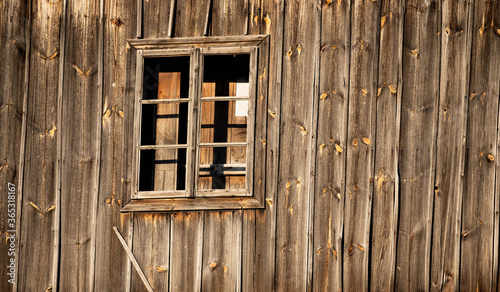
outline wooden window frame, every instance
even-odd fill
[[[127,204],[122,208],[121,212],[147,211],[151,212],[160,211],[217,210],[238,209],[255,209],[264,208],[264,188],[260,187],[265,181],[265,171],[254,172],[255,135],[265,137],[261,126],[256,134],[256,123],[266,123],[267,103],[267,78],[262,78],[266,73],[268,65],[269,37],[265,35],[256,36],[218,37],[155,39],[140,39],[128,40],[128,47],[132,57],[135,57],[135,74],[129,73],[129,80],[135,79],[133,92],[134,104],[134,125],[133,142],[134,148],[132,160],[132,176],[131,181],[132,195]],[[201,105],[203,101],[212,101],[214,97],[202,97],[204,66],[204,56],[213,55],[230,55],[233,54],[250,54],[249,91],[248,99],[249,105],[247,124],[247,142],[228,142],[200,143],[201,115]],[[246,146],[246,170],[245,189],[239,190],[218,189],[214,190],[199,190],[198,186],[200,146],[211,147]],[[144,58],[153,57],[171,57],[174,56],[190,56],[189,93],[188,99],[143,100]],[[139,154],[141,150],[150,149],[179,149],[186,148],[186,179],[185,190],[162,191],[139,191]],[[170,145],[140,145],[141,119],[142,104],[173,103],[188,102],[187,144]],[[217,97],[217,100],[237,100],[243,97]],[[258,102],[260,107],[256,110]]]

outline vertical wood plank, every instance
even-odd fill
[[[345,291],[368,290],[370,239],[370,224],[372,205],[374,160],[376,137],[376,104],[377,86],[372,80],[377,80],[378,72],[378,61],[380,18],[379,14],[380,2],[354,2],[351,8],[351,44],[349,92],[348,127],[346,150],[347,150],[344,223],[343,282]]]
[[[44,290],[55,285],[53,281],[53,270],[47,267],[52,267],[54,259],[52,246],[56,235],[54,229],[56,215],[55,204],[56,183],[55,179],[57,154],[57,139],[56,135],[58,119],[57,113],[58,109],[57,99],[60,52],[59,41],[61,9],[62,3],[55,5],[48,3],[32,3],[32,36],[31,40],[33,51],[30,55],[30,83],[27,110],[27,120],[23,204],[21,244],[20,248],[19,277],[18,290]],[[46,267],[32,267],[34,262],[47,262]],[[46,72],[46,74],[36,74],[39,72]]]
[[[489,291],[493,289],[493,273],[494,261],[499,260],[494,258],[493,239],[495,213],[495,166],[499,158],[494,156],[498,150],[497,139],[499,101],[498,97],[500,82],[500,38],[497,30],[500,22],[500,4],[496,1],[475,1],[472,31],[472,53],[468,103],[467,145],[462,215],[462,220],[460,278],[460,289],[469,290]]]
[[[175,28],[174,35],[177,37],[197,37],[205,35],[205,31],[207,19],[210,5],[210,1],[184,0],[186,1],[178,1],[176,7]]]
[[[439,92],[439,78],[441,26],[440,22],[441,14],[441,1],[429,1],[425,2],[409,0],[406,4],[403,51],[403,75],[401,123],[399,165],[401,188],[397,256],[396,279],[395,290],[428,290],[430,282],[430,261],[432,226],[436,153],[435,149]]]
[[[165,1],[159,0],[148,0],[143,2],[143,34],[142,32],[144,38],[165,38],[169,36],[169,27],[172,4],[175,0],[169,0]]]
[[[96,177],[95,167],[98,159],[97,152],[100,142],[95,140],[98,121],[101,119],[101,113],[96,109],[100,108],[97,89],[99,84],[98,75],[98,42],[94,40],[99,28],[99,1],[79,1],[68,3],[67,11],[68,17],[66,28],[66,46],[64,86],[63,91],[62,142],[61,214],[61,246],[60,277],[59,286],[61,290],[73,289],[86,290],[90,289],[91,282],[92,254],[91,242],[94,235],[94,228],[88,221],[94,222],[95,218],[91,218],[94,201],[93,196],[93,188]]]
[[[248,4],[248,0],[212,0],[212,28],[211,26],[212,35],[242,35],[246,34],[247,30]]]
[[[101,157],[99,193],[97,214],[96,253],[94,289],[127,291],[127,278],[130,272],[130,264],[125,253],[121,249],[120,242],[113,233],[112,226],[118,226],[125,238],[129,240],[132,235],[129,231],[132,218],[131,214],[121,214],[120,209],[128,201],[127,196],[130,186],[127,182],[128,176],[122,174],[122,169],[127,168],[127,163],[130,159],[126,151],[131,151],[131,145],[125,142],[126,133],[132,132],[127,122],[133,119],[133,108],[132,110],[126,96],[127,76],[122,72],[127,72],[131,65],[127,60],[127,50],[124,40],[135,37],[136,27],[136,20],[135,1],[105,1],[103,31],[104,35],[103,76],[103,94],[101,136]]]
[[[444,290],[455,291],[459,289],[461,224],[463,181],[463,173],[465,154],[465,139],[467,123],[467,99],[469,82],[468,77],[470,57],[469,18],[469,1],[458,2],[445,0],[442,4],[441,44],[440,85],[438,116],[437,156],[434,192],[434,210],[431,273],[431,290],[438,291]]]
[[[201,287],[202,268],[203,236],[203,212],[190,212],[184,213],[178,212],[171,215],[171,224],[170,273],[170,291],[200,291]]]
[[[342,249],[344,206],[346,150],[349,70],[350,42],[350,1],[332,2],[322,2],[321,28],[321,39],[319,73],[319,94],[315,97],[318,101],[318,124],[316,162],[315,207],[314,230],[314,254],[313,275],[314,291],[337,291],[342,289]]]
[[[0,179],[0,191],[2,195],[0,199],[0,207],[3,212],[0,213],[0,248],[3,252],[0,256],[0,262],[5,264],[0,267],[0,291],[14,291],[15,285],[8,281],[12,278],[6,273],[10,273],[10,259],[15,257],[9,256],[10,242],[7,234],[16,236],[16,266],[19,271],[19,257],[23,257],[20,248],[19,242],[21,234],[22,185],[22,166],[24,153],[21,153],[23,140],[22,133],[26,133],[26,103],[27,87],[25,83],[29,69],[27,51],[29,55],[30,36],[29,32],[30,6],[30,1],[3,1],[0,7],[0,42],[2,46],[2,54],[0,58],[0,122],[2,126],[0,130]],[[8,224],[8,183],[14,184],[16,189],[16,228],[16,233],[6,231],[13,229]],[[18,272],[15,281],[21,283]]]
[[[315,66],[319,41],[316,31],[318,24],[320,9],[320,1],[287,2],[284,21],[284,48],[286,55],[282,57],[283,67],[283,80],[281,132],[282,139],[280,149],[280,168],[278,185],[279,195],[277,202],[276,253],[276,290],[280,291],[295,290],[305,290],[307,285],[309,216],[310,198],[309,187],[310,183],[311,155],[310,151],[313,132],[312,123]]]
[[[202,276],[202,290],[207,291],[241,291],[241,267],[242,227],[242,217],[243,211],[239,211],[209,212],[205,212],[204,225]]]
[[[284,12],[285,1],[262,1],[260,17],[257,20],[260,27],[260,33],[271,34],[269,57],[269,87],[267,119],[266,158],[266,181],[265,192],[266,210],[256,210],[255,250],[254,287],[254,291],[273,291],[275,288],[275,272],[276,262],[275,258],[276,248],[276,228],[278,179],[280,135],[281,105],[282,76],[283,44]],[[249,26],[251,34],[253,26]]]
[[[165,213],[136,213],[134,216],[134,233],[133,237],[135,242],[141,244],[134,244],[133,252],[145,275],[154,291],[168,291],[169,283],[169,267],[170,245],[170,215]],[[132,291],[148,291],[137,273],[133,270],[131,287]]]
[[[404,1],[382,1],[382,6],[380,18],[380,41],[378,75],[377,98],[376,140],[373,200],[373,211],[371,245],[370,289],[376,291],[390,291],[394,289],[394,276],[395,272],[398,207],[399,188],[397,184],[399,179],[397,171],[399,139],[399,120],[401,108],[402,82],[402,58],[404,14]]]
[[[243,210],[242,233],[242,253],[241,260],[242,278],[241,282],[242,284],[241,291],[254,291],[255,256],[255,231],[256,227],[255,216],[255,210]]]

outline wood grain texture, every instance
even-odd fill
[[[62,141],[61,217],[60,271],[59,287],[62,290],[72,289],[85,290],[90,289],[91,282],[92,254],[92,239],[94,232],[92,212],[94,201],[93,194],[96,177],[95,169],[97,160],[98,141],[96,141],[97,133],[97,124],[101,117],[98,95],[98,42],[94,40],[99,28],[99,1],[79,1],[68,3],[67,11],[65,71],[63,92]]]
[[[127,153],[131,147],[124,139],[131,130],[127,130],[127,119],[133,115],[126,97],[127,75],[122,73],[129,69],[130,65],[127,61],[127,52],[124,44],[125,40],[134,36],[136,27],[135,14],[136,1],[105,1],[103,31],[104,35],[103,78],[103,94],[101,136],[101,157],[99,193],[97,214],[96,253],[94,289],[125,291],[128,284],[126,278],[130,265],[125,253],[121,249],[120,242],[113,233],[112,227],[117,225],[126,239],[130,239],[129,230],[132,218],[131,214],[121,214],[120,209],[127,201],[127,176],[122,176],[122,170],[127,167]]]
[[[441,32],[441,62],[440,91],[439,100],[436,174],[434,192],[434,212],[431,269],[431,290],[438,291],[444,290],[456,291],[459,287],[460,261],[460,248],[464,161],[465,157],[465,140],[467,124],[467,99],[469,82],[468,78],[471,40],[468,38],[470,29],[469,20],[469,5],[467,1],[456,2],[452,1],[443,1]]]
[[[202,1],[192,0],[188,0],[184,1],[178,1],[176,5],[176,10],[174,32],[174,37],[199,37],[204,35],[207,21],[208,13],[211,1],[206,0]]]
[[[169,33],[169,26],[170,14],[176,12],[171,10],[171,2],[176,0],[169,0],[165,1],[159,0],[149,0],[143,2],[143,38],[164,38],[168,37]]]
[[[344,241],[343,262],[344,291],[368,290],[368,264],[370,248],[370,226],[373,191],[373,177],[375,154],[374,146],[376,142],[376,103],[377,87],[373,80],[377,80],[378,72],[378,50],[379,46],[380,18],[379,14],[380,2],[354,2],[351,8],[351,44],[349,90],[348,129],[346,149],[347,154],[346,171],[344,222]]]
[[[275,289],[275,270],[276,264],[275,257],[276,225],[278,189],[278,179],[280,135],[282,75],[283,43],[284,13],[285,1],[263,1],[259,21],[260,33],[271,34],[269,57],[269,91],[268,102],[266,152],[266,175],[265,210],[256,210],[256,224],[255,237],[260,239],[255,241],[255,263],[254,286],[254,291],[271,291]],[[249,26],[251,35],[253,33],[252,26]]]
[[[45,290],[49,287],[54,287],[52,268],[54,258],[52,246],[56,235],[54,230],[56,214],[55,207],[56,180],[54,175],[57,170],[56,163],[57,159],[56,146],[58,142],[56,134],[58,119],[57,113],[58,107],[57,101],[60,52],[60,22],[62,3],[53,6],[48,3],[33,3],[31,15],[32,23],[31,42],[33,53],[30,54],[30,81],[27,111],[27,118],[23,205],[24,211],[22,215],[20,259],[18,272],[19,276],[19,290]],[[32,262],[47,262],[47,267],[38,266],[33,268]],[[46,72],[46,74],[36,74],[39,72]],[[35,241],[37,244],[29,244]]]
[[[171,214],[171,236],[170,240],[171,244],[170,253],[170,291],[200,291],[201,287],[202,269],[203,235],[203,212],[179,212]]]
[[[460,278],[460,289],[486,291],[493,290],[493,271],[494,262],[499,258],[494,259],[493,242],[494,221],[495,217],[495,174],[498,157],[494,157],[498,151],[497,146],[499,103],[498,97],[500,82],[500,35],[497,30],[500,22],[500,5],[497,1],[475,2],[472,30],[472,53],[468,102],[467,144],[462,214]]]
[[[248,23],[247,24],[248,10],[248,0],[212,0],[212,12],[211,16],[212,18],[211,35],[243,35],[247,33],[247,29]]]
[[[169,283],[169,278],[170,236],[170,214],[162,213],[136,213],[134,216],[134,241],[133,252],[147,279],[154,291],[168,291]],[[134,270],[132,274],[131,291],[147,291],[143,282]]]
[[[310,182],[310,151],[313,132],[312,127],[312,120],[315,68],[319,40],[316,35],[318,16],[320,12],[319,1],[305,1],[303,2],[290,2],[285,5],[284,28],[284,54],[282,59],[283,65],[283,81],[281,119],[280,168],[278,186],[276,236],[276,290],[281,291],[294,290],[305,290],[307,283],[307,268],[310,195],[308,191]]]
[[[441,6],[440,1],[430,1],[423,3],[419,1],[407,1],[406,6],[403,50],[403,72],[402,101],[399,163],[400,179],[400,216],[398,235],[396,278],[395,290],[428,290],[429,286],[432,225],[436,152],[435,150],[439,93],[439,78],[441,26],[440,22]]]
[[[239,291],[241,288],[241,266],[242,226],[242,217],[243,211],[225,211],[221,212],[205,212],[204,225],[202,276],[202,290],[207,291]]]
[[[398,187],[399,179],[397,168],[398,160],[399,134],[399,121],[401,108],[402,82],[402,54],[404,15],[404,1],[382,1],[380,20],[380,40],[377,93],[377,102],[375,163],[373,197],[371,243],[370,289],[376,291],[390,291],[394,289],[394,280],[396,256],[397,223],[399,206],[399,191]]]
[[[350,3],[346,1],[338,2],[334,1],[330,3],[323,2],[321,19],[322,23],[319,71],[319,92],[315,97],[318,101],[318,113],[317,148],[315,165],[316,169],[314,228],[314,252],[313,275],[314,291],[337,291],[342,288],[342,248],[345,190],[344,182],[345,178],[347,125],[349,70],[350,42]]]
[[[8,220],[8,204],[8,182],[16,185],[16,229],[17,244],[16,253],[17,268],[19,271],[19,259],[22,255],[19,248],[19,236],[21,236],[22,182],[23,156],[23,141],[22,134],[26,132],[26,107],[27,87],[26,83],[29,63],[26,62],[29,49],[30,5],[28,1],[3,1],[0,7],[0,42],[2,46],[2,54],[0,58],[0,122],[2,126],[0,130],[1,137],[0,142],[0,192],[4,195],[0,196],[0,208],[5,211],[0,212],[0,250],[4,251],[0,256],[0,262],[7,263],[0,268],[0,291],[15,291],[16,286],[8,282],[12,278],[6,274],[11,272],[7,266],[13,257],[9,256],[10,240],[8,240],[8,234],[12,236],[13,232],[7,233],[7,230],[11,230]],[[18,275],[16,281],[20,283]]]

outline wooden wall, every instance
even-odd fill
[[[496,0],[333,0],[202,0],[144,0],[66,0],[34,1],[0,0],[0,94],[0,210],[0,291],[145,291],[145,287],[133,269],[111,227],[119,227],[155,291],[305,291],[472,290],[491,291],[500,289],[499,275],[500,137],[500,2]],[[129,99],[134,83],[125,72],[135,72],[135,65],[127,52],[126,38],[167,38],[171,13],[173,17],[172,37],[266,34],[271,35],[267,123],[266,210],[248,210],[160,213],[119,213],[131,189],[133,101]],[[6,183],[14,182],[18,188],[17,249],[17,286],[7,283]]]

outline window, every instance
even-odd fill
[[[135,107],[133,140],[135,149],[133,159],[132,198],[121,211],[150,211],[263,208],[266,157],[265,144],[266,137],[268,41],[266,36],[179,38],[163,40],[130,40],[131,51],[136,57],[136,73],[129,78],[135,78]],[[255,143],[258,138],[261,143]]]

